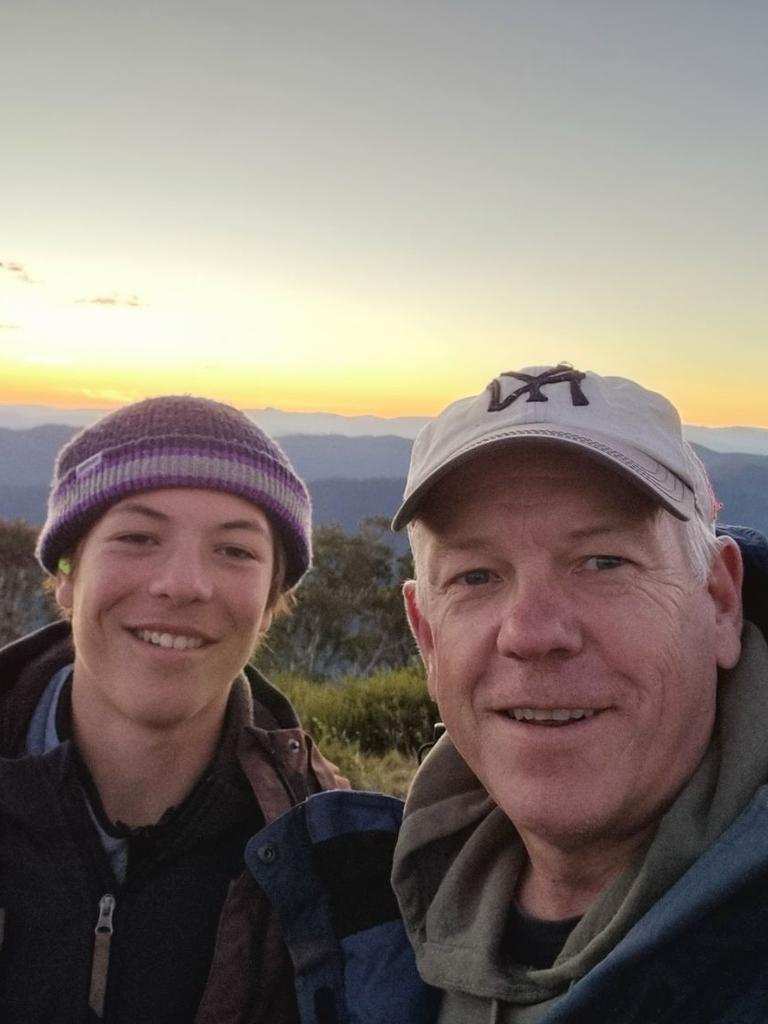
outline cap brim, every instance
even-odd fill
[[[543,443],[576,450],[596,460],[619,474],[680,520],[687,521],[696,515],[695,496],[692,487],[678,475],[641,450],[629,445],[617,446],[614,440],[553,427],[528,424],[518,430],[511,429],[503,433],[484,438],[456,452],[432,470],[405,498],[392,520],[392,529],[398,531],[404,528],[415,516],[432,488],[453,469],[479,455],[494,449],[527,442]]]

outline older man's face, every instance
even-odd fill
[[[738,556],[731,548],[716,557],[709,579],[699,583],[691,570],[681,527],[668,513],[659,512],[631,485],[589,458],[539,447],[488,453],[455,470],[433,492],[415,534],[420,587],[408,591],[409,611],[427,668],[430,689],[458,751],[523,835],[567,846],[612,835],[623,839],[642,832],[661,814],[699,764],[713,729],[718,666],[731,667],[739,658]]]

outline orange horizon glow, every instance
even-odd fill
[[[113,409],[144,398],[165,394],[183,393],[203,395],[244,409],[275,408],[286,412],[334,414],[346,416],[373,416],[388,418],[433,416],[458,395],[436,395],[429,398],[417,395],[400,398],[351,394],[344,394],[341,390],[312,399],[308,394],[298,397],[276,392],[266,400],[264,396],[249,398],[247,385],[232,387],[177,386],[125,386],[118,389],[110,385],[85,389],[37,382],[11,381],[5,379],[0,386],[0,404],[39,406],[65,410],[94,409]]]
[[[469,388],[461,393],[445,391],[428,396],[415,394],[398,399],[392,396],[345,394],[340,389],[331,394],[320,394],[315,400],[305,394],[301,397],[276,391],[268,401],[262,396],[249,398],[247,385],[228,388],[141,386],[79,388],[31,381],[10,381],[6,378],[0,385],[0,404],[38,406],[67,410],[91,409],[108,410],[152,396],[177,393],[199,394],[245,409],[275,408],[288,413],[334,414],[344,416],[374,416],[382,418],[433,417],[451,402],[471,392]],[[748,402],[741,398],[742,414],[736,418],[726,402],[698,394],[687,400],[678,398],[668,389],[667,394],[679,409],[683,422],[692,425],[719,427],[741,426],[768,429],[768,416],[763,400]]]
[[[723,365],[716,337],[704,339],[681,333],[668,347],[648,348],[636,326],[604,326],[590,333],[559,325],[555,329],[505,329],[501,323],[414,319],[407,309],[389,308],[382,314],[372,302],[346,305],[340,295],[313,307],[316,295],[272,290],[272,301],[255,312],[245,303],[242,316],[218,322],[210,309],[145,308],[80,305],[6,283],[9,302],[5,329],[0,330],[0,403],[68,409],[109,409],[156,395],[179,393],[204,395],[246,409],[276,408],[288,412],[387,417],[432,417],[451,402],[477,392],[498,373],[517,366],[552,365],[564,359],[579,368],[629,378],[664,394],[676,405],[684,422],[695,425],[768,427],[768,411],[757,370],[762,357],[757,332],[740,360]],[[747,363],[754,369],[745,382],[742,366]]]
[[[84,271],[81,282],[69,282],[66,294],[54,267],[49,270],[58,290],[33,283],[37,263],[28,283],[0,273],[0,403],[71,409],[110,409],[150,396],[178,393],[205,395],[245,409],[275,408],[288,412],[383,417],[430,417],[458,398],[477,393],[498,373],[518,366],[551,365],[564,360],[581,369],[627,377],[666,395],[677,407],[684,422],[695,425],[768,427],[768,406],[763,395],[761,367],[766,358],[758,321],[745,317],[738,358],[723,364],[720,326],[701,334],[690,323],[637,323],[632,317],[611,321],[585,308],[580,322],[554,308],[551,318],[534,317],[520,309],[447,316],[438,302],[418,308],[412,300],[388,303],[372,291],[349,295],[345,290],[264,280],[254,291],[238,281],[219,295],[216,283],[190,295],[175,278],[154,277],[154,301],[78,300],[72,296],[108,294]]]

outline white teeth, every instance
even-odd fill
[[[182,650],[200,648],[203,644],[202,639],[188,636],[157,632],[144,629],[135,630],[135,635],[140,639],[148,643],[156,645],[166,649]]]
[[[564,722],[594,717],[595,710],[574,708],[576,709],[556,708],[552,709],[530,708],[515,708],[509,713],[518,721],[551,721]]]

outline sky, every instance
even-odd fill
[[[103,408],[150,395],[180,391],[209,395],[243,407],[393,416],[433,414],[451,400],[478,391],[500,371],[567,361],[579,368],[629,376],[672,397],[686,423],[768,426],[768,317],[765,272],[768,265],[768,6],[761,0],[375,0],[24,0],[0,11],[0,402]]]

